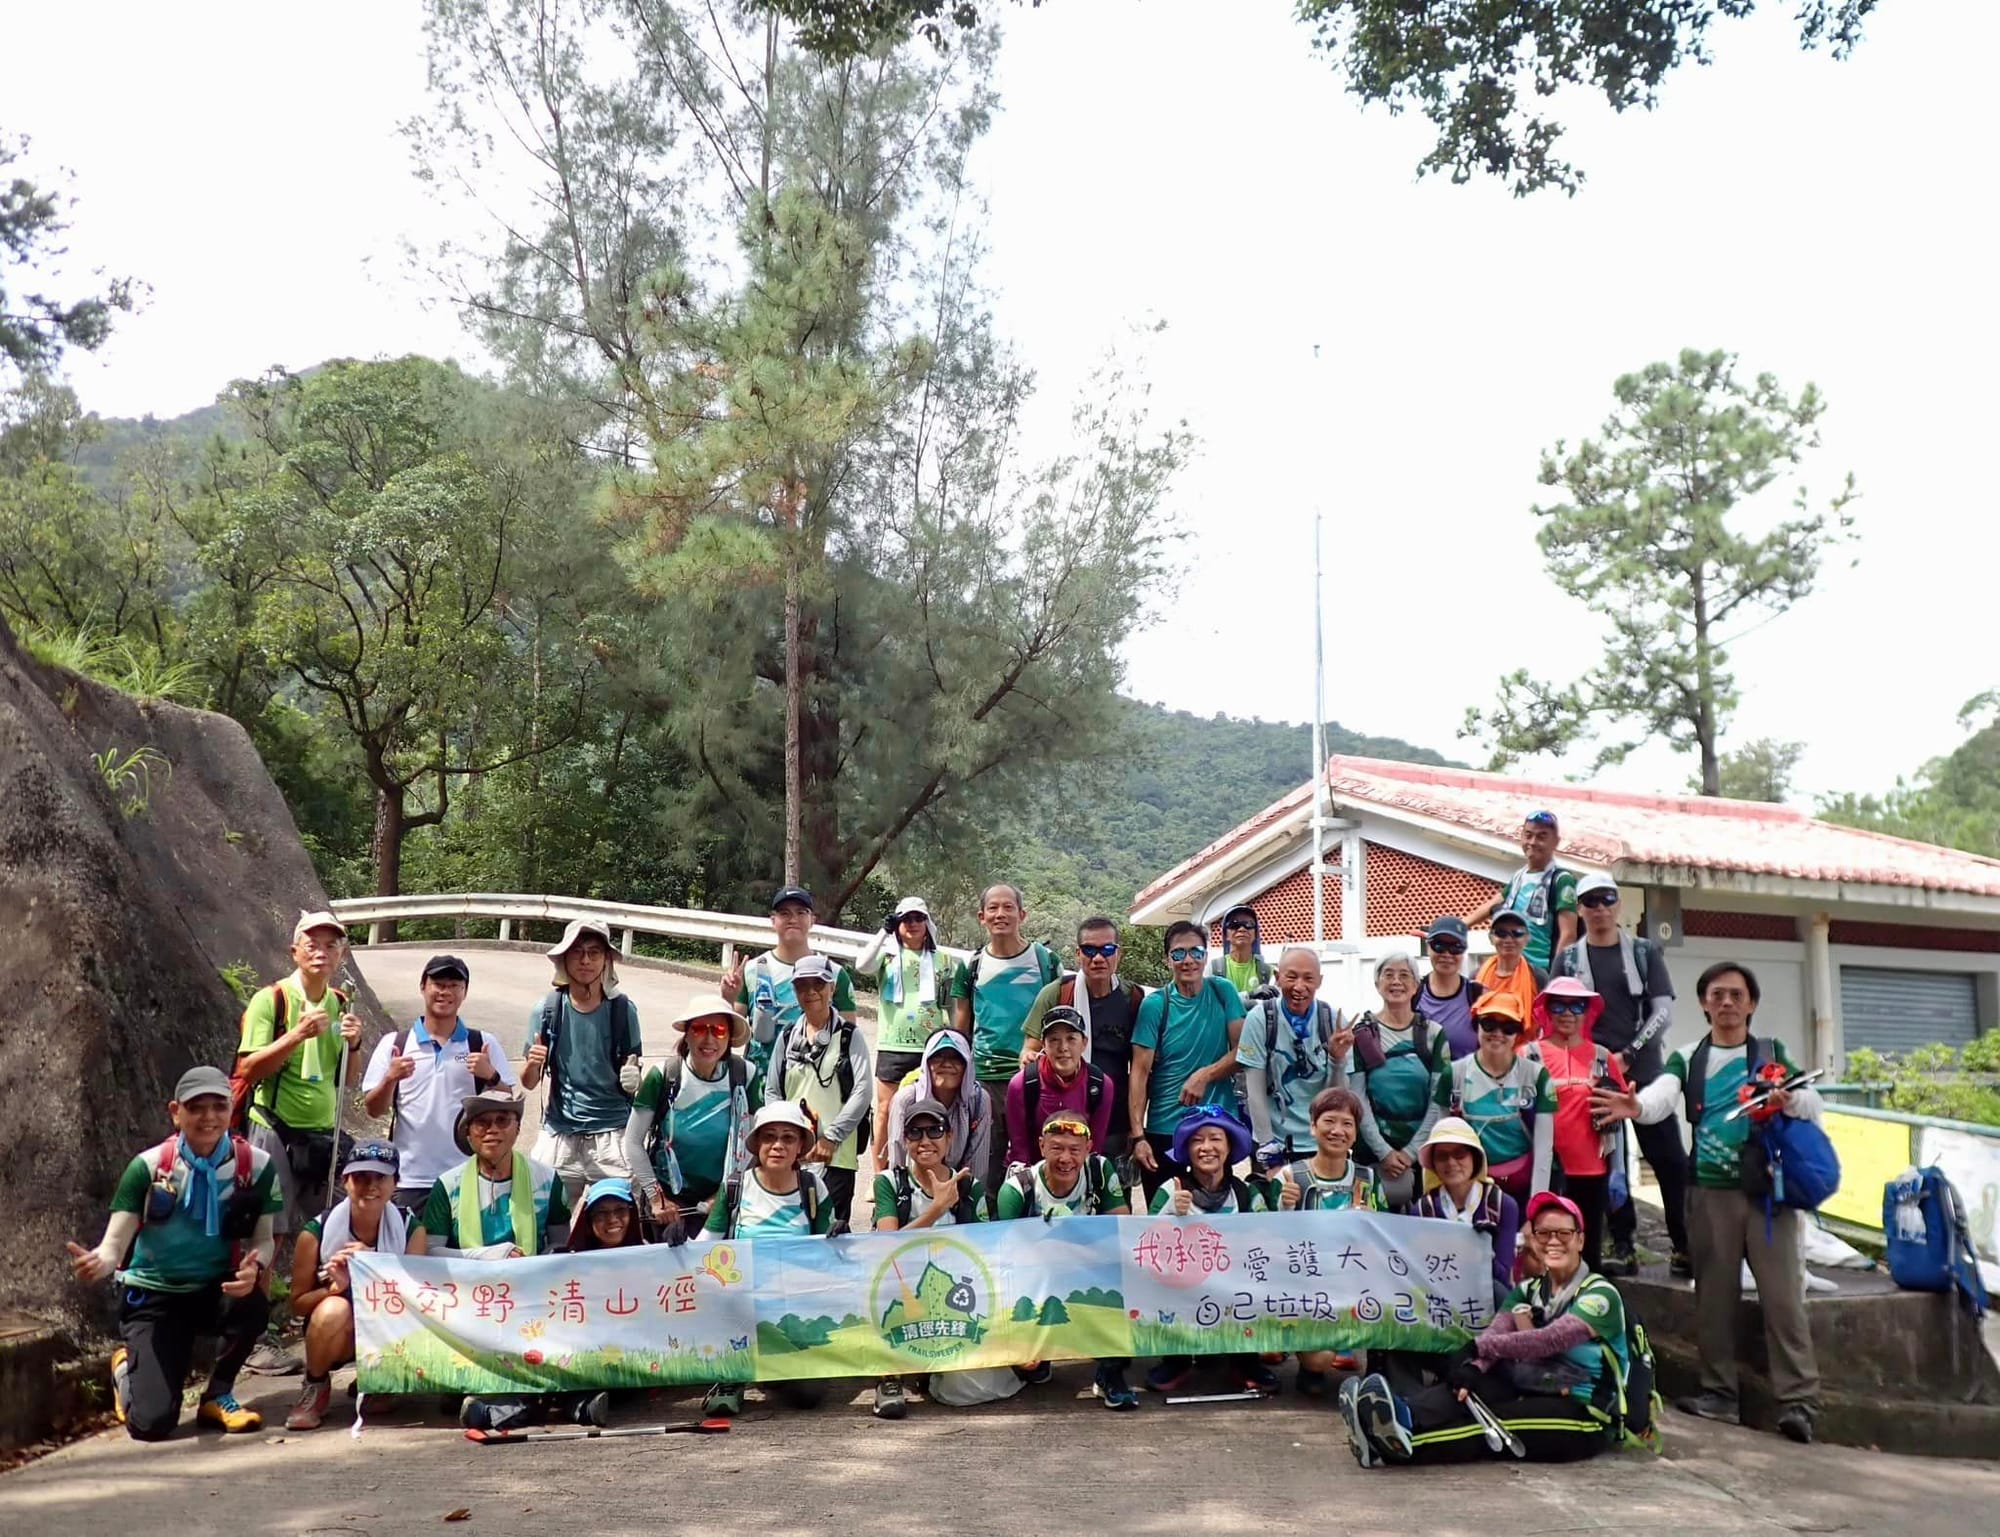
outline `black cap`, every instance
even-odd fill
[[[789,902],[795,902],[803,905],[810,911],[816,912],[816,905],[811,894],[805,887],[793,885],[780,888],[770,902],[770,910],[774,912],[780,907]]]
[[[427,981],[437,977],[452,976],[469,983],[469,969],[464,961],[450,954],[441,954],[432,957],[424,966],[420,975],[420,981]]]
[[[1468,938],[1467,926],[1462,919],[1454,915],[1441,915],[1432,921],[1425,933],[1426,940],[1435,940],[1441,938],[1452,938],[1464,943]]]

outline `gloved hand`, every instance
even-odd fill
[[[1464,1355],[1453,1363],[1446,1373],[1446,1385],[1455,1390],[1478,1391],[1482,1385],[1483,1370],[1474,1355]]]
[[[1276,999],[1281,996],[1280,990],[1274,983],[1267,983],[1252,990],[1248,995],[1247,1001],[1258,1002]]]
[[[643,1074],[641,1059],[637,1054],[631,1056],[619,1070],[618,1081],[622,1092],[628,1096],[636,1095],[641,1085]]]

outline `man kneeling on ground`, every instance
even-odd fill
[[[341,1184],[346,1196],[328,1214],[308,1220],[294,1249],[290,1298],[292,1314],[305,1320],[305,1375],[299,1399],[285,1420],[287,1431],[315,1430],[323,1420],[331,1397],[330,1372],[355,1358],[355,1330],[349,1261],[355,1253],[424,1254],[427,1236],[421,1227],[412,1227],[394,1201],[400,1170],[399,1150],[390,1142],[364,1141],[351,1147],[341,1169]]]
[[[120,1345],[112,1356],[115,1411],[135,1440],[164,1441],[178,1425],[184,1384],[198,1336],[220,1336],[215,1364],[197,1408],[197,1423],[240,1434],[260,1429],[262,1416],[239,1405],[232,1390],[242,1365],[261,1337],[269,1313],[268,1270],[273,1251],[273,1217],[282,1207],[273,1158],[229,1131],[230,1079],[216,1067],[199,1066],[181,1076],[168,1110],[177,1134],[132,1158],[115,1190],[105,1234],[95,1248],[67,1245],[77,1279],[93,1284],[115,1275],[122,1290],[119,1306]]]
[[[1399,1397],[1379,1373],[1342,1384],[1340,1404],[1356,1459],[1363,1466],[1473,1460],[1488,1454],[1486,1428],[1468,1400],[1474,1396],[1519,1440],[1529,1458],[1555,1461],[1588,1458],[1613,1444],[1608,1406],[1620,1402],[1628,1361],[1622,1298],[1613,1283],[1592,1271],[1583,1258],[1584,1220],[1580,1207],[1565,1197],[1543,1192],[1529,1204],[1530,1239],[1542,1259],[1543,1273],[1513,1289],[1496,1319],[1449,1369],[1446,1381]]]

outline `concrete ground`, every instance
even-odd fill
[[[727,1437],[649,1437],[489,1448],[471,1445],[434,1403],[404,1403],[350,1437],[351,1407],[339,1393],[327,1427],[305,1436],[279,1430],[300,1379],[245,1376],[240,1391],[273,1429],[231,1439],[187,1430],[168,1444],[143,1447],[116,1430],[81,1441],[0,1479],[0,1533],[92,1533],[205,1529],[299,1537],[432,1531],[461,1509],[464,1531],[546,1537],[552,1530],[603,1535],[747,1529],[769,1537],[830,1532],[1086,1533],[1112,1529],[1127,1537],[1206,1531],[1339,1537],[1588,1532],[1703,1534],[1894,1531],[1900,1537],[2000,1532],[2000,1465],[1899,1457],[1825,1446],[1807,1447],[1670,1414],[1667,1455],[1622,1454],[1571,1466],[1535,1466],[1502,1459],[1445,1469],[1364,1472],[1355,1466],[1332,1410],[1289,1396],[1268,1403],[1171,1407],[1150,1398],[1139,1415],[1109,1415],[1088,1398],[1088,1367],[1064,1365],[1050,1385],[1001,1405],[962,1411],[918,1403],[899,1426],[874,1422],[864,1389],[809,1414],[751,1405]],[[464,947],[474,977],[467,1020],[500,1036],[516,1059],[549,974],[539,955]],[[624,973],[653,1058],[671,1042],[663,1022],[704,984],[694,977],[635,967]],[[423,948],[356,948],[355,959],[392,1012],[413,1011]],[[620,1425],[697,1419],[699,1399],[684,1395],[621,1404]]]
[[[373,1420],[358,1441],[344,1432],[351,1411],[340,1398],[328,1427],[311,1434],[195,1435],[148,1447],[109,1431],[0,1478],[0,1531],[23,1534],[218,1531],[291,1537],[435,1531],[454,1510],[470,1510],[463,1531],[524,1536],[750,1531],[769,1537],[830,1532],[1097,1533],[1174,1537],[1189,1531],[1467,1537],[1512,1533],[1739,1534],[1846,1531],[1944,1537],[1995,1531],[2000,1504],[2000,1466],[1810,1447],[1671,1415],[1666,1456],[1629,1453],[1558,1467],[1494,1460],[1445,1469],[1360,1471],[1350,1457],[1334,1411],[1287,1396],[1264,1404],[1168,1407],[1150,1398],[1140,1414],[1109,1415],[1087,1398],[1088,1368],[1070,1365],[1049,1385],[1002,1405],[964,1411],[918,1404],[903,1424],[875,1423],[860,1396],[808,1413],[751,1407],[727,1436],[618,1439],[545,1445],[475,1447],[430,1406]],[[299,1379],[245,1379],[246,1397],[279,1425]],[[620,1424],[697,1417],[695,1398],[623,1406]]]

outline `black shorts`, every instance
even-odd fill
[[[905,1078],[921,1066],[922,1051],[881,1051],[875,1055],[875,1078],[882,1083],[901,1084]]]

